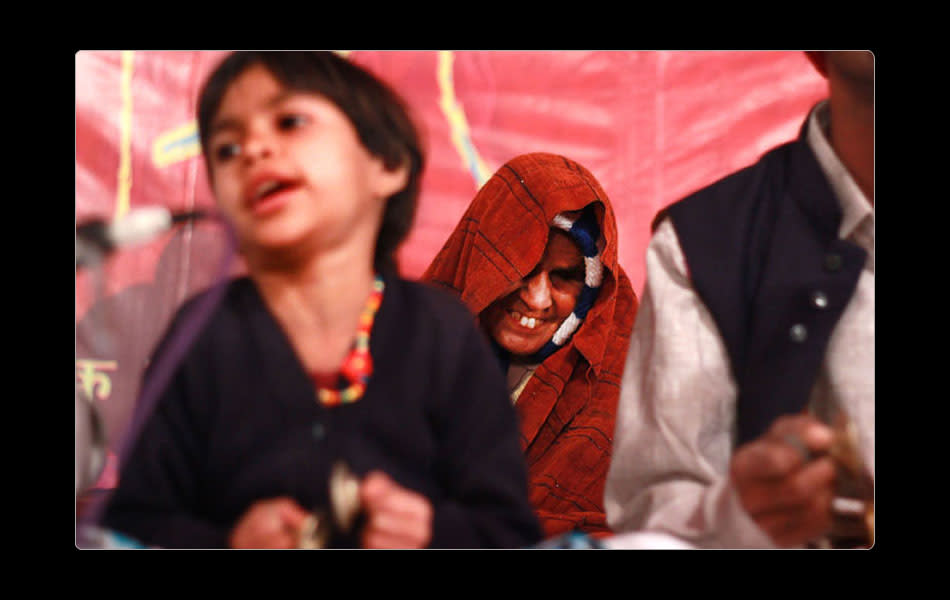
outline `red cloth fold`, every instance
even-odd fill
[[[496,299],[512,291],[542,258],[553,218],[564,211],[578,211],[594,203],[604,243],[600,253],[605,275],[599,296],[584,322],[565,347],[548,357],[537,369],[517,400],[522,442],[529,468],[529,494],[548,537],[576,529],[595,535],[609,533],[603,506],[604,483],[609,465],[616,410],[625,358],[638,302],[630,282],[618,262],[616,221],[609,199],[593,175],[581,165],[564,157],[543,152],[518,156],[504,165],[485,183],[438,254],[421,279],[452,289],[477,316]]]

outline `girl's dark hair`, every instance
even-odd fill
[[[210,128],[229,85],[251,66],[262,65],[287,89],[308,93],[316,93],[334,103],[352,122],[364,147],[390,170],[405,164],[408,168],[408,181],[405,187],[387,200],[375,249],[374,266],[377,271],[396,273],[395,251],[408,234],[413,222],[425,159],[418,133],[403,99],[385,83],[366,70],[331,51],[270,51],[231,53],[223,60],[206,81],[198,100],[197,115],[201,147],[206,157],[210,156],[209,141]],[[210,176],[210,162],[206,161]]]

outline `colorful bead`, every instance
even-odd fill
[[[357,401],[364,393],[373,369],[373,364],[369,349],[370,334],[377,310],[381,304],[385,285],[381,276],[377,275],[374,279],[373,290],[364,307],[359,319],[356,337],[353,347],[341,366],[341,375],[337,389],[317,386],[317,398],[322,405],[330,407]]]

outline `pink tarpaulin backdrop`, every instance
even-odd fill
[[[800,51],[340,51],[390,83],[406,99],[423,134],[428,158],[415,227],[398,255],[403,275],[416,278],[432,260],[483,181],[509,158],[536,150],[564,154],[591,169],[609,195],[618,220],[620,260],[639,295],[644,281],[644,255],[651,219],[660,208],[732,171],[755,161],[765,150],[795,137],[809,107],[826,94],[826,84]],[[93,218],[118,219],[135,207],[159,204],[176,211],[213,206],[198,147],[193,111],[201,83],[224,53],[199,51],[86,51],[76,54],[76,223]],[[180,230],[112,256],[99,272],[101,288],[88,271],[76,274],[77,378],[103,410],[112,438],[127,420],[141,368],[174,307],[210,281],[222,247],[216,231],[199,228]],[[96,349],[89,339],[108,328],[113,342]]]

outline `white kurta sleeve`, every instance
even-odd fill
[[[738,548],[775,547],[741,506],[727,475],[735,432],[736,385],[730,371],[728,354],[710,313],[691,286],[684,257],[670,220],[659,225],[646,251],[647,277],[629,348],[618,409],[612,461],[606,482],[605,501],[608,523],[615,532],[654,531],[673,535],[699,547]]]

